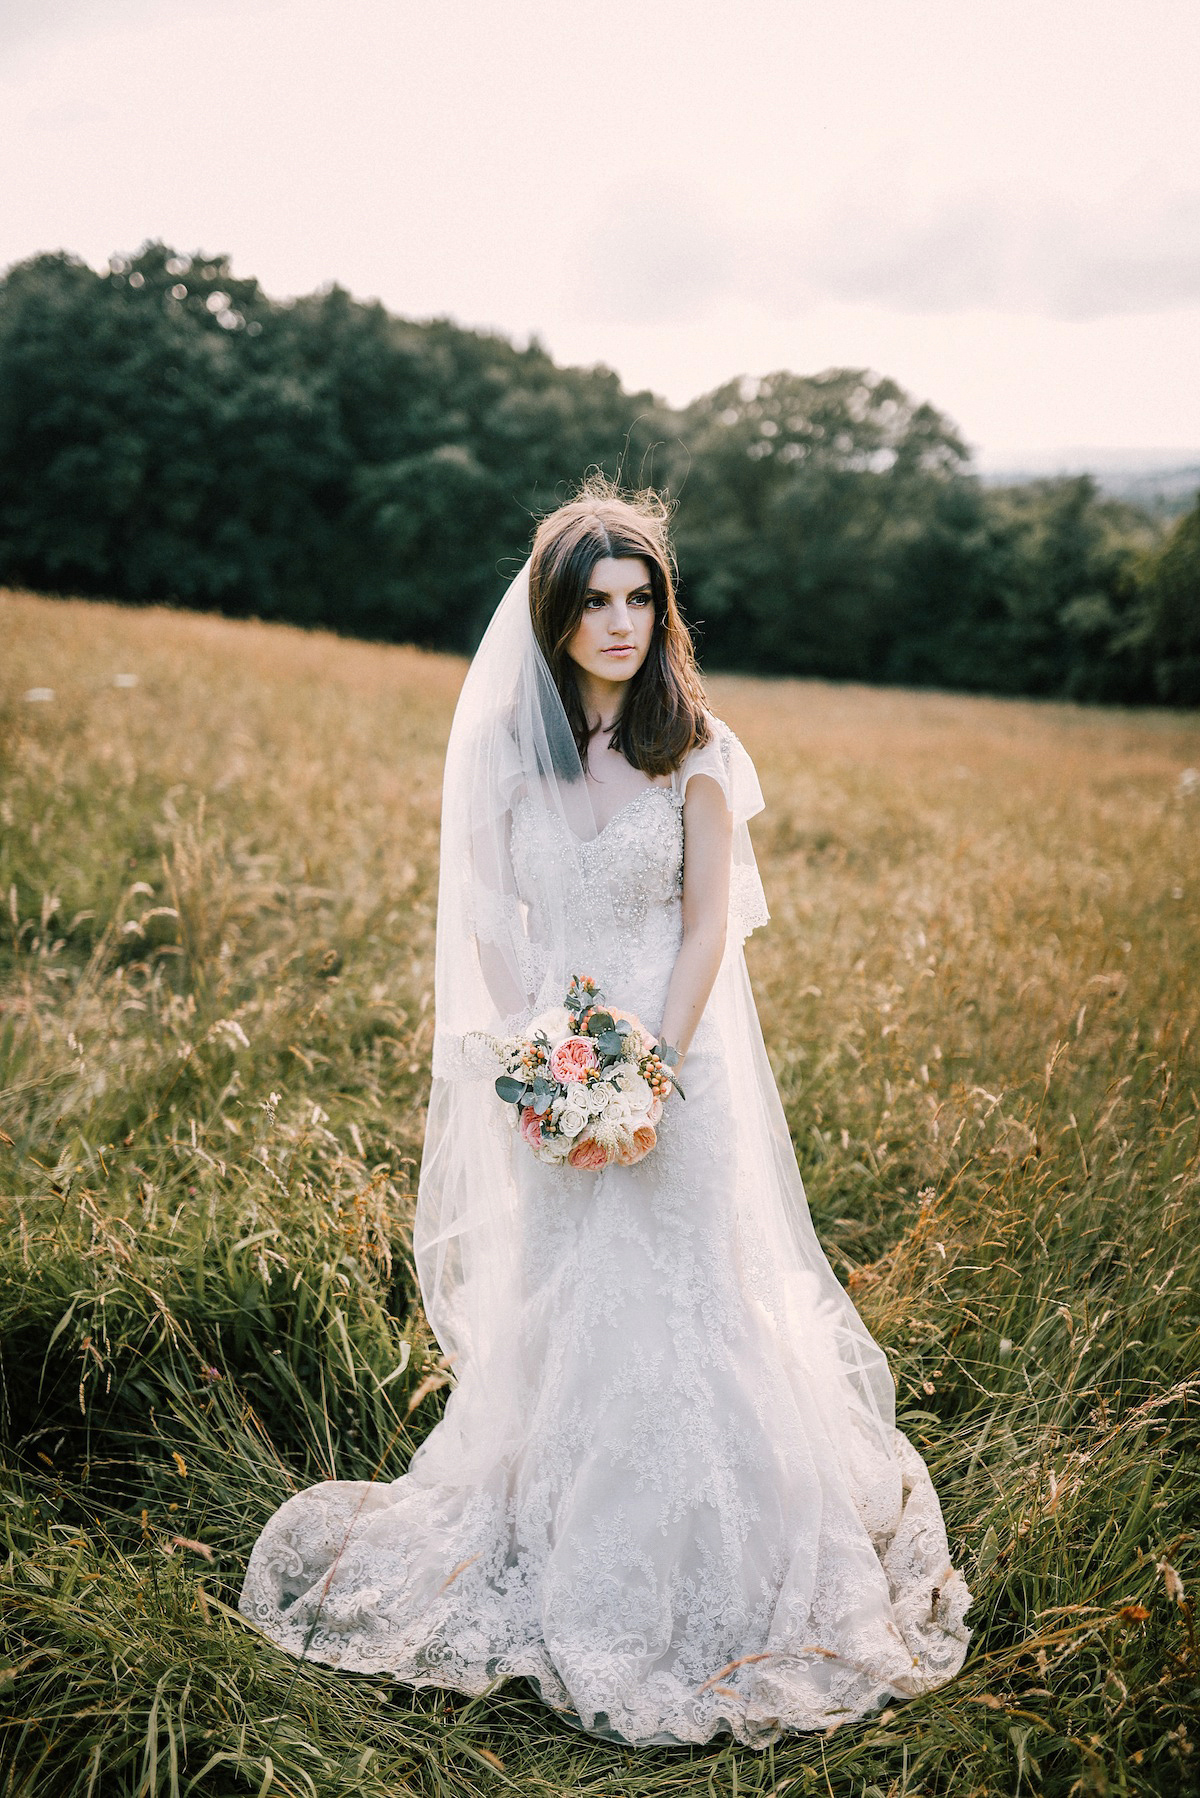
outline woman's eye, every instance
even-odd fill
[[[630,603],[644,606],[652,603],[652,595],[648,593],[644,594],[636,594],[631,596]]]

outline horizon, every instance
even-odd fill
[[[914,0],[901,14],[872,0],[849,0],[835,15],[768,0],[750,16],[713,15],[696,0],[667,0],[649,16],[631,0],[614,0],[601,26],[534,0],[512,0],[498,31],[483,0],[437,16],[401,0],[12,0],[0,20],[0,166],[8,201],[0,227],[0,264],[61,245],[94,266],[154,235],[173,243],[218,246],[274,296],[301,295],[334,281],[406,318],[444,317],[521,342],[536,336],[560,365],[611,367],[629,390],[649,389],[677,406],[740,374],[868,366],[948,416],[985,465],[1076,451],[1192,454],[1200,435],[1195,372],[1200,363],[1200,12],[1182,0],[1149,0],[1134,13],[1120,0],[1014,0],[999,15],[946,0]],[[636,81],[605,82],[597,32]]]
[[[973,466],[980,472],[1128,474],[1187,471],[1194,462],[1200,470],[1200,434],[1194,442],[1177,445],[1155,444],[1070,443],[1033,446],[999,444],[988,448],[964,437]],[[443,320],[464,331],[502,337],[521,350],[537,342],[559,367],[611,366],[602,361],[570,363],[541,341],[539,332],[471,322],[445,312],[416,317],[397,311],[378,295],[350,294],[358,304],[382,304],[392,315],[418,325]],[[93,272],[101,275],[120,258],[132,259],[146,246],[156,242],[195,261],[217,262],[226,252],[197,249],[184,251],[158,234],[148,234],[135,246],[113,251],[99,263],[80,257]],[[705,389],[677,402],[651,387],[655,399],[677,412],[712,389]],[[732,370],[713,386],[738,378],[760,379],[774,370]],[[287,306],[308,296],[301,292],[267,295],[271,303]],[[67,246],[59,245],[30,252],[30,258],[41,254],[79,256]],[[0,268],[0,280],[6,277],[25,257]],[[914,395],[943,411],[935,395]],[[802,376],[825,372],[816,368],[790,370]],[[346,287],[334,276],[322,288]],[[231,276],[247,279],[247,271],[232,267]],[[634,391],[619,370],[613,369],[627,391]],[[891,371],[880,368],[870,372],[887,377]],[[959,429],[959,421],[950,416],[950,423]]]

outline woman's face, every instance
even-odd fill
[[[653,636],[655,613],[649,566],[641,557],[604,557],[593,565],[578,626],[567,645],[567,654],[584,675],[603,682],[628,682],[646,659]]]

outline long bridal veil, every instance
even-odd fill
[[[522,1311],[515,1145],[506,1112],[490,1092],[495,1063],[473,1041],[474,1032],[509,1033],[561,999],[587,948],[567,926],[586,881],[582,846],[597,837],[596,821],[568,720],[531,625],[527,563],[509,586],[468,671],[453,722],[445,767],[435,978],[436,1018],[432,1089],[414,1235],[415,1259],[427,1315],[456,1376],[444,1424],[418,1452],[424,1478],[467,1485],[496,1460],[519,1453],[524,1422],[516,1402],[520,1353],[513,1326]],[[806,1404],[818,1406],[863,1523],[881,1544],[895,1534],[901,1517],[905,1476],[894,1430],[894,1388],[887,1362],[834,1275],[817,1240],[747,976],[743,939],[768,916],[746,821],[764,806],[754,765],[732,732],[717,730],[698,756],[724,789],[735,822],[728,944],[708,1005],[729,1066],[735,1177],[728,1199],[736,1214],[741,1284]],[[551,899],[535,927],[513,879],[509,848],[513,808],[521,802],[542,807],[565,827],[546,834],[561,859],[542,887]],[[593,945],[616,942],[612,901],[600,883],[586,895]]]
[[[531,625],[527,564],[508,588],[468,672],[450,732],[443,796],[432,1086],[414,1232],[415,1261],[427,1316],[455,1375],[444,1416],[394,1482],[325,1481],[286,1500],[254,1545],[239,1606],[282,1645],[333,1664],[476,1692],[515,1672],[534,1678],[547,1702],[586,1728],[630,1742],[704,1741],[721,1725],[758,1744],[782,1727],[811,1728],[941,1683],[962,1664],[968,1592],[950,1566],[939,1504],[922,1461],[893,1424],[894,1389],[886,1361],[833,1274],[815,1234],[748,980],[743,940],[768,917],[747,823],[764,803],[751,758],[716,717],[678,770],[673,799],[635,808],[599,831],[568,719]],[[596,1174],[533,1164],[493,1090],[495,1061],[482,1038],[515,1032],[562,1001],[571,976],[591,973],[651,995],[664,993],[681,932],[682,801],[695,774],[718,782],[734,818],[728,928],[724,955],[693,1046],[691,1103],[673,1098],[652,1156]],[[734,1666],[742,1692],[716,1684]]]

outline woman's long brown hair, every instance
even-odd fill
[[[655,613],[654,628],[647,656],[629,685],[608,742],[649,777],[666,774],[677,768],[691,748],[708,741],[704,691],[691,638],[676,599],[674,560],[668,534],[668,505],[653,491],[626,494],[603,476],[593,475],[585,481],[575,497],[541,520],[532,543],[530,574],[530,605],[534,632],[557,685],[583,767],[587,769],[588,723],[567,647],[579,625],[594,566],[605,557],[638,557],[648,565]]]

